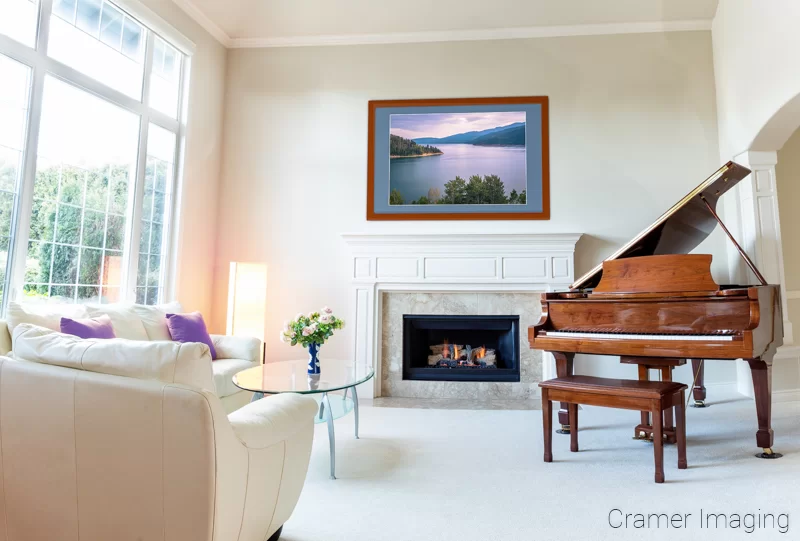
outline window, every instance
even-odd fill
[[[3,34],[27,46],[32,47],[35,43],[37,27],[38,1],[34,0],[0,0],[0,34]]]
[[[28,101],[30,86],[30,72],[29,68],[0,54],[0,88],[0,274],[0,301],[4,295],[6,278],[8,274],[9,250],[12,245],[12,226],[23,162],[23,151],[28,113]]]
[[[53,0],[42,5],[30,0],[0,0],[0,32],[14,39],[0,43],[0,181],[0,295],[13,289],[18,300],[46,299],[59,302],[136,302],[152,304],[167,300],[171,217],[182,128],[180,119],[185,53],[114,4],[104,0]],[[51,23],[42,36],[37,27],[40,16]],[[8,296],[0,296],[4,307]]]

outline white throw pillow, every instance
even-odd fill
[[[103,315],[108,315],[111,319],[114,330],[117,337],[131,340],[148,341],[148,335],[142,322],[139,316],[134,309],[134,305],[130,304],[91,304],[85,306],[90,317],[97,317]]]
[[[140,319],[146,331],[148,337],[150,341],[171,341],[172,339],[167,326],[166,317],[166,313],[183,313],[183,309],[179,302],[172,302],[164,304],[148,306],[149,305],[133,305],[133,309]]]
[[[60,332],[60,321],[62,317],[74,319],[81,319],[89,317],[86,307],[80,304],[38,303],[19,303],[11,301],[7,307],[6,317],[9,333],[13,336],[14,329],[19,325],[25,323],[43,327]]]

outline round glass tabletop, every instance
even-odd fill
[[[302,394],[321,393],[349,388],[362,383],[373,377],[374,371],[371,366],[350,360],[320,359],[320,374],[310,376],[307,372],[308,360],[286,361],[269,363],[239,372],[233,378],[233,382],[237,387],[249,391],[270,394],[276,394],[289,392]]]

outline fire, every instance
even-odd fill
[[[459,354],[457,345],[454,345],[454,356],[453,358],[457,360],[459,359]]]
[[[442,357],[445,359],[449,358],[449,347],[448,342],[446,339],[444,342],[444,346],[442,352]]]
[[[483,346],[477,350],[476,357],[477,359],[481,359],[484,358],[485,354],[485,346]]]

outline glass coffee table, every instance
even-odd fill
[[[269,394],[292,393],[320,395],[318,415],[315,416],[315,423],[327,423],[330,454],[330,478],[335,480],[335,437],[333,421],[354,411],[355,436],[358,440],[359,418],[356,386],[369,380],[374,376],[373,367],[352,361],[329,359],[320,359],[320,375],[311,375],[307,374],[308,360],[287,361],[270,363],[239,372],[233,378],[233,382],[237,387],[254,393],[252,401],[258,400]],[[329,396],[330,392],[344,390],[342,395]],[[347,396],[350,391],[353,398]]]

